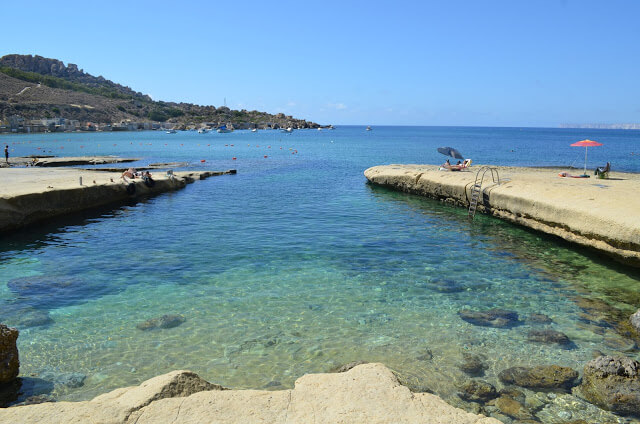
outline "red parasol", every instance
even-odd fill
[[[586,175],[587,155],[588,151],[588,147],[602,146],[604,144],[595,141],[586,139],[572,144],[569,146],[578,147],[585,147],[585,158],[584,175]]]

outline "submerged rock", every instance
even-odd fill
[[[63,275],[61,276],[51,276],[39,275],[37,276],[23,277],[10,280],[7,285],[10,289],[19,296],[23,305],[38,308],[49,308],[72,305],[85,302],[89,299],[98,297],[108,293],[114,288],[106,284],[92,283],[76,277]]]
[[[534,313],[529,316],[528,320],[531,322],[544,324],[548,324],[553,322],[551,318],[544,314]]]
[[[0,384],[0,408],[6,408],[6,407],[26,402],[30,399],[30,403],[42,403],[35,401],[41,397],[48,396],[53,390],[54,386],[52,382],[40,378],[24,377],[19,377],[6,384]]]
[[[75,388],[82,387],[86,378],[86,375],[81,373],[75,372],[61,372],[51,371],[47,370],[39,374],[39,377],[45,380],[52,382],[54,386],[65,386],[71,388]]]
[[[453,293],[465,291],[467,289],[466,286],[454,280],[448,279],[435,279],[430,282],[430,287],[435,290],[442,293]]]
[[[497,391],[494,386],[489,383],[479,380],[470,380],[462,385],[458,394],[458,396],[464,400],[472,402],[486,402],[497,397],[498,395]]]
[[[623,415],[640,415],[640,363],[628,357],[601,356],[588,362],[585,366],[582,383],[579,388],[584,397],[590,402],[604,409]]]
[[[137,324],[136,328],[145,331],[160,328],[165,329],[177,327],[186,321],[185,317],[181,315],[163,315],[163,316],[150,319],[138,324]]]
[[[640,332],[640,308],[636,313],[632,314],[629,319],[632,326],[639,334]]]
[[[483,361],[484,358],[478,355],[471,354],[467,352],[463,352],[463,362],[458,365],[458,366],[462,371],[471,376],[480,376],[484,375],[484,372],[487,367]]]
[[[8,327],[4,324],[0,324],[0,384],[8,383],[16,379],[19,373],[19,355],[16,342],[20,332],[15,328]]]
[[[527,388],[543,390],[567,390],[575,385],[575,381],[578,377],[578,372],[570,368],[552,365],[550,366],[538,366],[530,368],[520,367],[514,367],[506,369],[500,372],[498,376],[501,381],[506,384],[511,384]]]
[[[534,415],[519,401],[509,396],[500,396],[493,404],[504,414],[510,417],[520,420],[530,420],[534,419]]]
[[[459,314],[462,319],[474,325],[501,328],[511,327],[520,323],[519,322],[518,313],[514,311],[506,310],[495,308],[483,312],[481,311],[473,311],[469,309],[463,309],[459,311]]]
[[[548,344],[557,344],[567,349],[573,348],[575,345],[569,338],[566,334],[555,330],[549,329],[543,330],[532,330],[528,332],[527,338],[529,341],[534,342]]]
[[[354,361],[332,369],[328,372],[333,373],[341,373],[346,372],[359,365],[365,364],[369,363],[368,362],[360,360],[356,361]]]
[[[422,354],[416,357],[416,360],[423,361],[429,361],[433,359],[433,354],[431,350],[429,349],[425,349]]]
[[[53,322],[48,310],[35,308],[28,306],[23,306],[15,303],[7,302],[0,305],[0,320],[8,323],[20,329],[39,326],[47,325]]]

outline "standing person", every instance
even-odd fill
[[[9,154],[9,150],[8,145],[5,145],[4,154],[5,152],[5,160],[8,165],[9,161],[8,163]]]

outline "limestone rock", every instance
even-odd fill
[[[37,275],[35,276],[23,277],[10,280],[7,285],[11,290],[22,298],[25,304],[35,308],[47,308],[71,305],[84,302],[88,299],[96,298],[109,293],[113,290],[108,285],[87,281],[77,277],[64,275]]]
[[[153,318],[138,324],[136,327],[139,329],[144,331],[149,330],[160,328],[164,329],[177,327],[186,321],[185,317],[181,315],[163,315],[160,317]]]
[[[479,380],[471,380],[462,385],[461,390],[458,394],[458,396],[467,401],[476,402],[486,402],[497,397],[498,395],[497,391],[494,386],[486,382]]]
[[[602,356],[590,361],[585,365],[583,379],[580,388],[581,392],[588,401],[606,409],[621,415],[640,415],[640,362],[627,357]]]
[[[514,367],[504,370],[499,373],[499,379],[506,384],[513,384],[522,387],[543,390],[565,390],[571,388],[578,376],[578,372],[570,368],[552,365],[550,366],[537,366],[532,368],[518,367]]]
[[[75,388],[82,387],[86,378],[86,375],[81,373],[75,372],[56,372],[51,370],[47,370],[40,373],[39,376],[41,379],[46,380],[52,382],[56,386],[65,386],[71,388]]]
[[[548,316],[544,314],[536,313],[534,313],[529,316],[528,320],[531,322],[545,324],[549,324],[553,322],[551,318]]]
[[[424,349],[421,354],[416,357],[416,360],[421,361],[431,361],[433,358],[433,352],[429,349]]]
[[[474,325],[501,328],[510,327],[519,323],[518,315],[517,312],[495,308],[485,311],[473,311],[469,309],[463,309],[459,311],[459,314],[462,319]]]
[[[31,327],[47,325],[53,322],[47,309],[39,309],[12,302],[0,302],[0,321],[8,324],[14,326],[19,329],[23,329]]]
[[[534,342],[548,344],[556,344],[566,349],[569,349],[575,346],[573,342],[569,338],[566,334],[555,330],[549,329],[542,330],[533,330],[529,331],[527,337],[529,341]]]
[[[342,373],[310,374],[297,379],[294,390],[269,391],[247,390],[214,390],[220,386],[211,385],[190,372],[178,371],[146,381],[138,387],[119,389],[86,402],[59,402],[0,409],[0,422],[49,423],[83,423],[174,424],[203,422],[292,424],[297,423],[362,423],[421,422],[433,424],[501,424],[496,419],[470,413],[451,406],[438,397],[427,393],[413,393],[400,384],[392,372],[381,364],[362,364]]]
[[[449,279],[435,279],[430,282],[430,287],[435,290],[442,293],[455,293],[464,291],[467,289],[465,285],[457,281]]]
[[[8,327],[4,324],[0,324],[0,384],[10,382],[18,376],[19,370],[19,356],[16,342],[19,335],[18,329]]]
[[[640,308],[638,311],[630,316],[630,322],[633,327],[636,331],[640,333]]]
[[[484,375],[485,368],[487,368],[483,361],[482,357],[478,355],[474,355],[464,351],[463,356],[463,362],[458,365],[461,370],[467,374],[471,376],[480,376]]]
[[[527,409],[523,404],[516,400],[508,396],[502,396],[495,401],[495,406],[504,414],[508,416],[516,419],[525,420],[533,419],[535,417]]]
[[[366,364],[368,363],[365,361],[359,360],[357,361],[353,361],[349,363],[343,365],[336,368],[331,369],[330,372],[335,373],[341,373],[346,372],[359,365]]]

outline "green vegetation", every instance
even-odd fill
[[[164,122],[168,119],[168,116],[161,111],[159,110],[152,110],[154,111],[150,111],[148,115],[149,119],[153,121]]]
[[[0,105],[0,118],[16,114],[29,118],[49,117],[53,114],[60,117],[85,121],[110,122],[128,119],[162,122],[169,121],[186,125],[206,122],[215,125],[223,123],[244,127],[269,124],[306,127],[316,125],[281,114],[274,115],[265,112],[241,110],[232,110],[225,106],[204,106],[195,104],[155,101],[149,97],[101,77],[97,78],[85,73],[68,75],[63,72],[53,73],[60,76],[44,75],[37,72],[38,67],[15,68],[8,66],[0,66],[0,73],[19,80],[61,90],[53,93],[48,90],[31,90],[34,95],[42,97],[42,104],[22,103],[20,98],[10,94],[4,106]],[[69,91],[80,93],[70,96],[61,91]],[[46,64],[56,60],[39,58]],[[115,113],[114,108],[120,112]]]
[[[90,87],[82,84],[70,82],[57,77],[43,75],[36,73],[23,71],[18,69],[7,67],[0,67],[0,72],[17,79],[33,83],[39,83],[49,87],[87,93],[115,99],[129,99],[133,96],[123,94],[114,89],[106,87]]]

